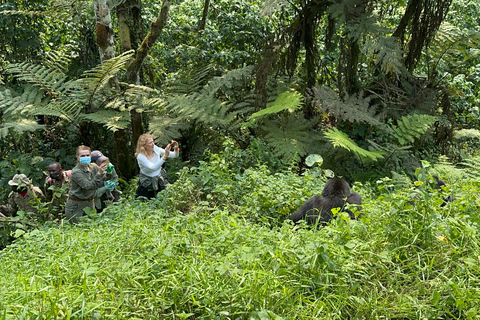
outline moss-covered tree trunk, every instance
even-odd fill
[[[131,123],[131,133],[128,129],[120,130],[115,133],[115,150],[118,158],[119,168],[124,178],[128,179],[132,178],[135,173],[134,149],[139,136],[144,133],[142,114],[134,110],[130,111]],[[161,10],[156,20],[152,22],[150,30],[136,51],[134,59],[128,64],[126,77],[128,83],[136,84],[140,84],[140,71],[143,63],[149,52],[161,33],[167,21],[171,2],[170,0],[164,0],[162,6]],[[134,9],[139,9],[141,4],[139,0],[125,1],[122,6],[119,6],[117,13],[119,17],[119,28],[121,38],[122,50],[127,50],[132,48],[132,39],[138,38],[138,36],[132,37],[133,33],[129,26],[129,22],[138,20],[139,15],[135,15]]]
[[[115,57],[114,48],[113,30],[112,26],[110,10],[109,5],[107,0],[94,0],[94,6],[96,18],[96,42],[98,46],[102,63],[106,60]]]

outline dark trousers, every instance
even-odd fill
[[[140,197],[144,197],[148,199],[149,200],[156,197],[156,193],[154,190],[150,190],[147,188],[140,185],[137,187],[135,199],[136,198],[137,199]]]

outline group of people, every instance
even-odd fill
[[[35,202],[49,201],[70,223],[77,223],[79,218],[83,216],[87,207],[93,210],[102,211],[108,203],[118,201],[121,193],[117,188],[118,184],[118,175],[113,164],[110,163],[109,159],[97,150],[92,151],[88,146],[80,145],[76,151],[77,165],[71,170],[65,171],[59,162],[53,162],[46,168],[50,176],[46,177],[44,192],[38,187],[33,185],[29,178],[24,174],[17,174],[8,182],[12,189],[8,197],[8,205],[0,205],[0,214],[7,215],[15,215],[19,211],[38,213],[34,205]],[[165,185],[169,183],[166,173],[162,166],[168,158],[174,158],[178,156],[180,149],[177,141],[172,141],[164,149],[155,145],[153,137],[148,134],[142,134],[138,140],[135,155],[140,170],[136,198],[150,199],[156,197],[157,193],[165,188]]]
[[[121,193],[116,187],[118,183],[118,176],[113,165],[106,156],[97,150],[90,152],[90,148],[85,146],[79,146],[76,151],[78,165],[73,170],[64,170],[59,162],[52,162],[47,166],[48,175],[45,180],[43,191],[32,183],[30,179],[24,174],[16,174],[8,183],[12,189],[8,196],[8,204],[0,206],[0,213],[9,216],[15,215],[19,211],[30,212],[38,214],[38,210],[35,204],[46,201],[51,203],[51,213],[60,218],[64,215],[74,224],[77,220],[76,211],[79,207],[81,211],[88,205],[81,205],[85,202],[80,200],[92,201],[93,205],[89,207],[101,212],[109,201],[118,201]],[[101,172],[96,179],[84,172]],[[92,193],[84,193],[87,187]]]

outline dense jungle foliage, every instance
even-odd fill
[[[35,203],[39,216],[24,211],[0,221],[0,317],[51,319],[353,319],[479,319],[478,213],[480,114],[480,2],[463,0],[257,0],[142,0],[0,0],[0,200],[4,204],[11,190],[8,181],[17,173],[24,173],[38,186],[43,187],[47,164],[58,160],[66,170],[75,166],[75,148],[82,144],[104,151],[121,175],[122,200],[100,213],[90,212],[83,222],[74,226],[51,217],[51,203]],[[363,198],[364,219],[351,221],[342,213],[326,228],[295,227],[284,219],[320,190],[331,174],[346,179]],[[163,147],[172,139],[180,141],[181,157],[165,164],[173,184],[149,203],[133,199],[137,178],[134,150],[139,134],[150,132]],[[434,173],[447,182],[447,188],[440,191],[428,187]],[[441,208],[445,196],[452,195],[454,201]]]

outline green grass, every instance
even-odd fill
[[[146,203],[128,199],[86,219],[79,225],[64,224],[28,233],[0,252],[0,318],[11,319],[469,319],[480,319],[480,285],[478,225],[479,185],[475,170],[457,170],[445,164],[433,168],[448,182],[456,200],[441,209],[441,194],[418,192],[414,207],[405,202],[409,190],[395,186],[395,181],[386,179],[378,184],[358,185],[353,189],[364,196],[364,221],[349,221],[343,214],[330,225],[319,230],[294,226],[283,222],[284,218],[324,184],[317,170],[300,177],[289,172],[273,174],[264,168],[250,169],[241,173],[211,163],[180,175],[179,179],[158,199]]]

